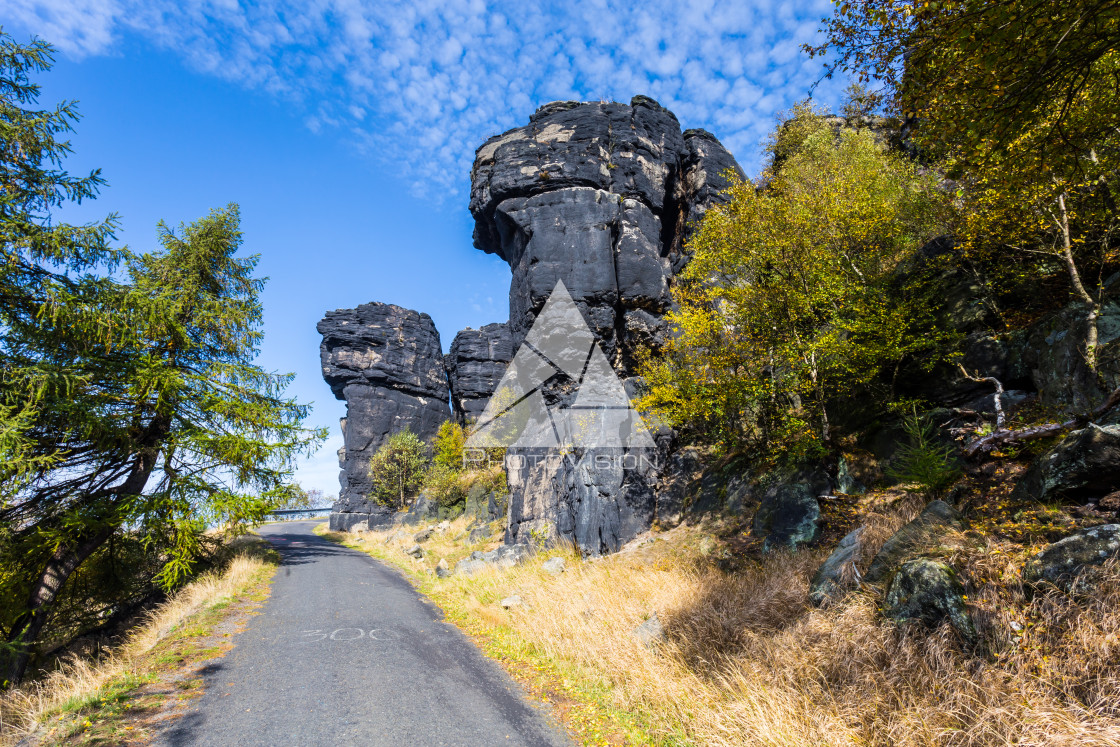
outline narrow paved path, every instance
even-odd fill
[[[267,525],[259,533],[275,545],[283,556],[268,602],[235,641],[235,649],[204,672],[205,693],[161,740],[166,745],[214,745],[242,747],[253,745],[392,745],[492,747],[496,745],[570,745],[543,713],[529,704],[518,686],[453,625],[441,621],[441,613],[415,591],[401,575],[364,554],[337,545],[312,533],[316,520]]]

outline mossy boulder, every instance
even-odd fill
[[[917,555],[926,553],[938,545],[941,537],[948,532],[960,528],[959,515],[953,507],[941,500],[935,500],[930,502],[918,517],[904,526],[888,539],[874,558],[864,578],[868,583],[877,584],[884,582],[894,570],[907,560]]]
[[[926,558],[920,558],[904,563],[892,577],[886,596],[883,611],[886,616],[898,622],[918,622],[932,629],[947,620],[968,643],[975,643],[977,639],[976,630],[967,612],[962,588],[953,569],[945,563]]]
[[[1014,496],[1019,499],[1032,499],[1038,501],[1071,500],[1085,500],[1102,497],[1120,488],[1120,425],[1091,425],[1073,432],[1035,461],[1016,487]]]
[[[1026,562],[1022,574],[1024,582],[1034,585],[1049,583],[1068,591],[1072,590],[1077,579],[1081,579],[1082,584],[1091,583],[1092,570],[1120,554],[1120,524],[1108,524],[1081,530],[1053,543]]]
[[[818,499],[808,483],[783,483],[767,491],[753,519],[751,532],[754,537],[763,539],[763,552],[781,548],[794,549],[817,540],[820,528],[820,509]]]

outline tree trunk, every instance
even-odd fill
[[[49,615],[51,608],[61,589],[74,570],[111,536],[116,527],[106,526],[85,538],[74,547],[64,545],[57,548],[48,561],[29,597],[26,611],[15,621],[8,642],[14,646],[2,679],[8,683],[17,684],[22,678],[30,659],[34,644],[38,638]]]
[[[20,615],[8,636],[8,642],[11,646],[2,677],[3,683],[16,684],[23,678],[36,642],[49,615],[51,606],[73,571],[114,533],[120,527],[120,521],[112,517],[102,526],[79,538],[76,543],[61,545],[54,552],[41,573],[28,599],[25,612]],[[141,447],[127,478],[116,488],[111,491],[111,496],[131,496],[141,494],[158,460],[159,446],[170,430],[170,418],[158,415],[150,424],[141,442]]]
[[[1055,217],[1059,228],[1062,246],[1061,255],[1065,264],[1075,293],[1087,309],[1087,328],[1085,347],[1085,361],[1095,379],[1098,375],[1097,352],[1099,335],[1098,324],[1101,307],[1099,300],[1093,298],[1084,286],[1073,255],[1068,210],[1065,199],[1065,193],[1058,195],[1059,214]]]

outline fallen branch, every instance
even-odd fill
[[[1000,429],[973,441],[964,448],[965,457],[972,458],[991,452],[997,447],[1005,444],[1049,437],[1086,425],[1098,419],[1120,404],[1120,387],[1112,392],[1104,402],[1090,413],[1076,417],[1061,423],[1048,423],[1021,429]]]

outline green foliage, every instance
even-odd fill
[[[939,439],[936,426],[928,417],[920,416],[915,408],[903,418],[903,428],[909,442],[899,447],[887,472],[888,477],[900,483],[920,485],[931,497],[939,496],[960,478],[962,470],[954,446]]]
[[[1036,152],[1020,154],[1045,170],[1061,162],[1085,159],[1090,149],[1117,142],[1120,119],[1120,92],[1115,85],[1120,63],[1120,17],[1113,0],[1073,0],[1061,3],[973,0],[845,0],[826,23],[827,42],[809,51],[834,57],[828,72],[844,69],[881,86],[896,110],[920,118],[923,141],[941,157],[950,156],[963,166],[994,166],[1009,144],[1027,136],[1035,142]]]
[[[467,488],[464,484],[463,473],[459,470],[438,462],[433,462],[423,478],[423,490],[436,501],[441,508],[450,508],[462,505],[466,496]]]
[[[167,588],[184,581],[204,547],[202,532],[219,523],[236,531],[263,517],[275,502],[292,498],[293,459],[326,436],[301,426],[308,409],[283,395],[292,376],[266,372],[254,364],[261,337],[261,279],[254,276],[257,256],[239,256],[242,241],[236,204],[175,230],[159,224],[160,252],[139,255],[109,246],[116,219],[77,228],[53,220],[50,213],[66,201],[93,197],[102,181],[98,171],[76,179],[60,168],[70,145],[57,137],[70,130],[77,117],[71,102],[43,112],[31,107],[39,92],[27,76],[50,68],[50,48],[38,41],[22,47],[0,31],[0,351],[0,524],[10,530],[4,537],[0,625],[10,643],[1,679],[19,679],[55,603],[77,592],[63,587],[93,575],[92,565],[127,529],[157,566],[152,576]]]
[[[462,470],[466,435],[463,428],[457,423],[449,420],[441,424],[434,441],[433,465],[453,471]]]
[[[1028,299],[1049,276],[1068,277],[1070,296],[1051,300],[1063,304],[1071,300],[1088,308],[1090,321],[1098,317],[1103,294],[1102,282],[1116,267],[1117,200],[1120,178],[1120,15],[1113,0],[1075,0],[1060,3],[972,0],[852,0],[840,4],[825,28],[829,41],[811,51],[834,56],[833,69],[843,68],[879,85],[894,111],[913,119],[913,139],[925,155],[958,181],[958,198],[964,219],[957,236],[967,257],[987,275],[997,293]],[[1091,327],[1083,355],[1090,369],[1096,369],[1095,333]]]
[[[424,444],[415,434],[408,430],[403,430],[390,435],[377,451],[371,459],[370,472],[376,497],[385,504],[398,509],[405,507],[408,498],[415,494],[422,482],[426,462]]]
[[[64,450],[62,437],[45,443],[35,437],[34,425],[50,405],[46,401],[55,392],[78,388],[87,382],[93,372],[83,356],[98,353],[117,339],[123,328],[104,305],[112,286],[94,273],[95,268],[114,269],[121,260],[121,253],[109,245],[118,222],[115,214],[98,223],[76,226],[50,218],[53,211],[67,204],[93,198],[104,181],[98,169],[77,178],[61,167],[72,146],[65,138],[79,118],[74,101],[61,102],[52,109],[35,108],[41,87],[29,78],[50,69],[53,61],[52,48],[37,39],[24,46],[0,29],[0,335],[0,509],[5,508],[26,485],[57,462]],[[86,425],[81,407],[76,408],[70,429],[80,433]]]
[[[836,126],[805,105],[772,138],[771,155],[778,169],[766,173],[764,190],[743,182],[732,185],[728,204],[711,209],[689,245],[693,258],[673,290],[677,308],[669,317],[678,330],[662,358],[645,360],[641,369],[650,387],[638,405],[699,436],[732,447],[753,444],[784,452],[793,440],[808,453],[830,443],[829,403],[869,395],[890,399],[889,375],[902,361],[937,351],[943,342],[918,291],[900,282],[895,271],[923,242],[943,232],[951,214],[947,198],[939,191],[936,179],[886,147],[870,130]]]

